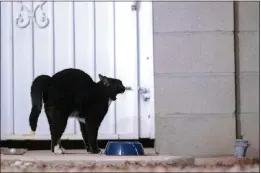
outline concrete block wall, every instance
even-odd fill
[[[233,154],[234,150],[233,146],[235,141],[235,89],[234,32],[234,19],[233,2],[174,2],[153,2],[154,44],[155,94],[156,128],[156,150],[161,154],[166,154],[188,156],[204,156]]]
[[[238,75],[237,73],[238,85],[237,96],[238,96],[237,100],[239,116],[239,132],[243,135],[244,139],[249,140],[250,144],[247,154],[249,156],[259,156],[259,117],[260,119],[259,105],[259,60],[260,62],[259,53],[259,2],[243,2],[235,2],[235,20],[236,52]]]

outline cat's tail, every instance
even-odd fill
[[[31,99],[32,105],[31,112],[29,118],[29,122],[32,132],[35,132],[36,130],[38,119],[41,112],[43,101],[43,94],[48,86],[49,82],[49,81],[51,78],[50,76],[46,75],[39,75],[33,82],[31,88]]]

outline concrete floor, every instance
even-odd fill
[[[101,155],[89,154],[84,150],[65,150],[65,154],[61,155],[56,155],[47,150],[28,151],[23,155],[1,155],[1,159],[6,160],[11,160],[32,161],[48,161],[61,162],[66,161],[79,162],[81,161],[93,163],[93,162],[106,163],[122,163],[126,161],[152,162],[164,162],[175,161],[179,163],[182,163],[191,164],[194,162],[194,158],[189,158],[174,156],[162,156],[156,155],[155,150],[151,148],[145,148],[144,151],[145,149],[146,156],[111,156]]]
[[[253,172],[259,172],[259,160],[243,159],[239,159],[232,156],[221,157],[203,158],[182,157],[176,156],[170,156],[156,155],[154,149],[146,148],[145,150],[146,156],[116,156],[94,155],[87,154],[85,150],[66,150],[66,153],[62,155],[55,155],[49,150],[39,151],[28,151],[23,155],[5,155],[1,154],[1,172],[32,172],[39,171],[43,172],[50,171],[82,172],[111,171],[120,171],[135,172],[139,171],[154,172],[179,172],[183,171],[188,172],[201,172],[205,171],[210,172],[216,171],[221,172],[244,172],[248,171]]]

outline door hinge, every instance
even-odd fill
[[[137,11],[138,10],[140,1],[134,1],[132,5],[131,6],[131,10],[133,11]]]

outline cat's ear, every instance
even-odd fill
[[[100,80],[102,81],[104,77],[105,76],[103,76],[100,74],[98,74]]]
[[[108,86],[109,85],[109,81],[108,78],[100,74],[99,75],[100,82],[101,80],[105,86]]]

